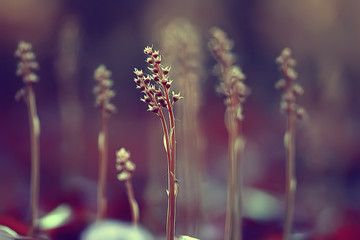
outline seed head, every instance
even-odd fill
[[[130,160],[130,152],[129,152],[124,148],[122,148],[116,152],[116,168],[118,172],[119,172],[117,176],[120,181],[122,181],[130,179],[132,176],[132,175],[136,168],[135,164]]]
[[[17,49],[15,52],[15,56],[20,58],[20,60],[18,64],[16,74],[20,76],[22,76],[24,83],[35,83],[39,81],[39,80],[38,76],[33,72],[39,68],[38,62],[37,64],[36,59],[36,55],[33,53],[31,44],[23,41],[20,41]]]
[[[107,112],[112,113],[116,112],[116,107],[109,101],[115,96],[115,92],[111,89],[113,82],[110,78],[111,78],[111,71],[107,70],[108,69],[104,66],[106,65],[101,65],[95,70],[94,74],[94,78],[97,83],[98,84],[94,87],[93,91],[96,97],[95,106],[98,106],[102,108]]]
[[[280,105],[280,109],[285,112],[289,113],[294,112],[300,120],[305,114],[305,110],[296,104],[296,97],[302,95],[304,91],[302,87],[294,81],[297,79],[297,74],[294,68],[296,61],[292,58],[291,54],[291,50],[289,48],[285,48],[281,53],[279,57],[277,57],[276,61],[279,66],[280,71],[284,78],[279,80],[275,85],[276,88],[283,91],[282,98]]]

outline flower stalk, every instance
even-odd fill
[[[115,92],[109,88],[114,84],[111,79],[111,73],[104,65],[100,65],[95,71],[94,76],[95,80],[98,84],[94,87],[93,91],[96,97],[95,105],[101,109],[101,126],[98,138],[99,157],[99,161],[98,190],[98,195],[97,197],[98,201],[97,218],[96,216],[97,221],[101,221],[104,217],[106,213],[107,202],[106,195],[107,166],[108,158],[108,119],[111,113],[113,113],[116,111],[116,107],[110,103],[110,99],[115,96]]]
[[[275,87],[283,91],[281,103],[281,110],[285,112],[286,116],[286,130],[284,136],[284,144],[286,155],[286,199],[285,222],[284,227],[283,240],[289,240],[293,223],[295,202],[296,185],[295,164],[295,126],[297,118],[303,119],[305,113],[304,109],[300,107],[296,104],[296,97],[303,94],[303,88],[294,82],[297,78],[297,74],[294,69],[296,62],[291,56],[291,51],[289,48],[285,48],[276,60],[277,64],[279,65],[280,71],[284,78],[279,80],[276,84]]]
[[[129,203],[130,207],[133,225],[136,227],[138,225],[139,219],[139,209],[137,201],[136,201],[131,180],[134,171],[135,171],[136,167],[134,163],[130,160],[130,152],[129,152],[124,148],[122,148],[116,152],[117,159],[116,160],[116,168],[119,172],[117,176],[119,180],[120,181],[124,181],[127,193]]]
[[[235,58],[231,51],[233,47],[233,42],[229,40],[224,32],[218,28],[214,28],[210,30],[211,38],[208,46],[214,57],[218,63],[215,68],[216,72],[220,79],[220,83],[217,89],[219,93],[225,95],[225,103],[226,107],[225,116],[225,124],[228,134],[228,186],[225,231],[225,240],[242,239],[242,223],[241,219],[242,191],[242,179],[241,169],[242,154],[244,149],[245,143],[242,131],[242,122],[243,118],[242,109],[242,105],[250,92],[247,86],[244,84],[245,76],[239,67],[235,65]]]
[[[135,68],[134,72],[137,76],[134,80],[137,85],[137,88],[141,90],[144,95],[144,97],[140,100],[148,104],[148,110],[156,114],[160,119],[164,135],[163,140],[167,158],[168,166],[168,187],[167,191],[168,201],[166,231],[166,240],[174,240],[175,234],[176,202],[176,197],[177,193],[176,186],[176,163],[175,118],[173,108],[174,103],[182,98],[179,93],[175,94],[173,91],[171,97],[170,90],[172,82],[169,78],[170,67],[162,66],[159,51],[153,51],[152,47],[146,47],[144,52],[148,57],[146,61],[150,66],[149,69],[152,73],[151,75],[144,75],[143,71]],[[165,110],[168,112],[168,116],[163,115]]]
[[[23,41],[20,41],[17,49],[14,55],[20,58],[17,69],[17,75],[22,76],[25,87],[19,90],[15,96],[18,101],[22,97],[27,105],[30,130],[31,159],[31,172],[30,195],[30,221],[29,236],[34,236],[37,227],[36,222],[38,218],[39,186],[40,178],[39,170],[40,172],[40,158],[39,154],[40,150],[39,140],[40,132],[40,122],[37,113],[35,92],[33,86],[38,81],[38,77],[33,71],[39,68],[35,55],[32,51],[32,45]]]

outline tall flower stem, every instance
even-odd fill
[[[132,219],[133,224],[136,228],[137,227],[139,220],[139,209],[138,204],[135,198],[133,187],[131,182],[131,178],[136,167],[134,163],[130,160],[130,152],[129,152],[124,148],[122,148],[116,152],[117,159],[116,160],[116,168],[119,172],[117,176],[120,181],[124,181],[127,193],[128,200],[129,202]]]
[[[165,67],[161,65],[161,56],[159,55],[159,51],[153,51],[152,47],[146,47],[144,52],[148,57],[146,61],[152,67],[149,67],[153,74],[151,75],[145,75],[142,71],[135,68],[134,72],[137,76],[134,80],[138,88],[146,95],[140,100],[148,104],[148,110],[156,114],[160,119],[164,135],[163,141],[166,152],[168,172],[168,187],[167,191],[168,199],[167,217],[166,226],[166,240],[174,240],[175,236],[176,203],[177,188],[176,181],[176,153],[175,118],[173,108],[174,103],[180,99],[180,93],[176,94],[173,91],[170,99],[170,89],[172,82],[169,78],[170,67]],[[163,111],[168,110],[168,116],[165,118]]]
[[[294,69],[296,62],[291,56],[291,49],[285,48],[281,53],[281,54],[276,60],[280,67],[280,71],[284,78],[278,81],[275,86],[279,89],[283,91],[281,102],[281,110],[285,112],[286,116],[286,130],[284,136],[284,143],[286,159],[285,170],[286,174],[285,193],[286,204],[285,213],[285,219],[283,236],[283,240],[289,240],[290,238],[293,223],[295,202],[296,185],[295,164],[295,126],[297,118],[303,118],[305,113],[304,109],[300,107],[296,104],[296,97],[303,94],[303,88],[294,82],[297,78],[297,74]]]
[[[283,240],[289,240],[291,231],[294,213],[295,199],[296,186],[295,165],[295,126],[296,116],[294,111],[287,111],[287,129],[285,135],[286,162],[286,205],[285,222],[284,233]]]
[[[108,121],[110,114],[116,112],[116,107],[110,103],[110,99],[115,96],[115,92],[109,88],[113,85],[111,78],[111,73],[104,65],[100,65],[95,71],[94,76],[95,80],[98,84],[94,87],[93,91],[96,97],[95,106],[100,107],[101,113],[101,126],[98,138],[99,160],[98,185],[97,198],[97,213],[96,220],[101,221],[105,217],[107,205],[106,190],[107,175],[108,155]]]
[[[245,143],[241,127],[243,118],[242,109],[242,105],[249,94],[249,89],[244,83],[245,77],[240,68],[234,64],[236,60],[231,52],[233,44],[222,30],[214,27],[211,31],[211,39],[209,43],[210,50],[218,63],[216,66],[217,74],[220,79],[220,83],[218,87],[218,92],[225,95],[225,103],[226,107],[225,118],[225,124],[228,134],[228,185],[225,228],[225,240],[242,240],[242,235],[241,205],[242,203],[241,158]]]
[[[33,90],[32,83],[27,83],[27,101],[28,111],[30,130],[31,157],[31,191],[30,204],[31,208],[30,209],[30,226],[29,235],[33,237],[36,226],[36,221],[38,217],[39,188],[40,176],[39,172],[40,170],[40,166],[39,153],[40,149],[39,145],[40,125],[39,119],[37,114],[35,94]]]
[[[40,168],[39,152],[40,152],[39,138],[40,134],[40,122],[37,114],[35,93],[33,87],[34,83],[38,82],[38,76],[33,72],[39,67],[36,61],[36,57],[32,50],[32,45],[21,40],[14,55],[20,58],[17,69],[17,75],[23,76],[22,77],[26,87],[19,90],[16,94],[15,98],[18,99],[23,98],[27,104],[30,132],[31,158],[31,167],[30,200],[30,222],[29,235],[33,237],[36,233],[36,223],[38,216],[39,188],[40,176],[39,172]]]
[[[236,116],[236,106],[228,106],[226,110],[225,116],[225,122],[227,126],[228,132],[228,157],[229,161],[228,166],[228,195],[226,216],[225,231],[225,239],[241,239],[240,229],[242,229],[241,212],[242,186],[240,181],[241,175],[240,160],[241,162],[241,153],[238,145],[240,140],[238,140],[241,135],[240,130],[239,132],[241,126]]]
[[[99,221],[105,217],[106,211],[107,202],[106,195],[107,169],[108,155],[107,151],[108,147],[108,136],[107,127],[108,117],[106,112],[104,108],[102,108],[101,113],[101,129],[99,133],[98,139],[99,157],[99,165],[100,163],[98,175],[99,176],[98,187],[98,202],[97,221]]]
[[[133,224],[136,227],[138,225],[139,219],[139,210],[137,202],[135,199],[132,183],[131,183],[130,179],[127,179],[125,182],[126,189],[129,203],[130,207],[132,220]]]
[[[168,202],[167,225],[167,239],[169,240],[173,240],[175,235],[175,222],[176,210],[175,205],[176,207],[175,185],[176,178],[175,167],[176,169],[175,162],[175,127],[174,115],[171,107],[169,111],[170,125],[171,132],[170,137],[171,137],[170,142],[170,157],[168,160],[168,181],[169,191]],[[166,96],[168,103],[170,103],[168,94],[166,94]]]

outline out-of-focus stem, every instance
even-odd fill
[[[39,171],[40,166],[39,165],[39,153],[40,149],[39,145],[40,125],[39,119],[37,114],[35,94],[34,93],[32,83],[27,83],[27,101],[28,111],[30,130],[31,157],[31,188],[30,207],[31,205],[30,212],[30,224],[29,235],[33,236],[36,229],[36,221],[38,217],[39,188],[39,182],[40,178]]]
[[[139,219],[139,211],[138,204],[134,196],[134,193],[132,184],[129,178],[125,182],[125,184],[127,192],[128,199],[131,211],[132,220],[133,224],[136,227],[138,225]]]
[[[296,118],[295,111],[291,110],[287,110],[287,130],[285,134],[286,161],[286,205],[285,222],[283,240],[289,240],[290,238],[291,231],[293,220],[295,200],[296,185],[295,166],[295,124]]]
[[[225,122],[227,127],[228,133],[228,160],[229,158],[228,167],[228,189],[227,206],[225,228],[225,240],[235,240],[242,239],[241,232],[242,232],[241,215],[241,208],[242,186],[239,182],[241,175],[239,172],[240,168],[240,162],[241,152],[242,148],[236,145],[237,138],[242,135],[239,133],[240,127],[240,123],[236,116],[236,105],[230,103],[226,110],[225,117]]]
[[[99,221],[103,219],[106,213],[107,202],[106,195],[106,189],[107,167],[107,163],[108,159],[107,152],[108,145],[107,126],[108,117],[106,111],[105,107],[102,107],[101,116],[101,129],[99,135],[98,143],[99,145],[99,153],[100,165],[99,170],[98,193],[98,204],[97,217],[97,221]]]

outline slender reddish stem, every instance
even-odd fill
[[[241,204],[242,186],[239,182],[241,175],[239,172],[240,168],[240,161],[241,149],[237,146],[235,146],[237,138],[241,136],[240,131],[240,125],[239,121],[236,116],[237,104],[235,100],[230,97],[230,103],[226,110],[226,124],[228,132],[228,156],[229,160],[228,165],[228,189],[227,206],[225,228],[225,240],[236,239],[242,239],[241,232]]]

